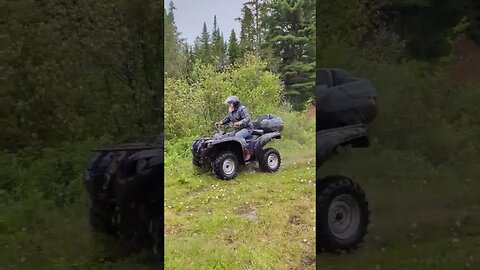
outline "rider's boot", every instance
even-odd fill
[[[243,152],[244,159],[245,161],[249,160],[251,156],[250,152],[248,148],[248,144],[244,138],[243,138],[239,141],[241,141]]]
[[[243,150],[243,156],[245,161],[248,161],[250,159],[251,155],[249,150],[247,149],[249,148],[244,147]]]

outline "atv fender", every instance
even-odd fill
[[[280,139],[281,137],[280,132],[272,132],[263,135],[259,137],[256,148],[258,149],[263,147],[264,146],[270,141],[274,139]]]
[[[144,159],[147,161],[144,167],[147,168],[160,165],[164,162],[163,160],[164,152],[163,148],[154,148],[152,149],[148,149],[136,152],[132,154],[129,158],[131,161]]]
[[[321,131],[316,134],[316,161],[317,167],[321,166],[322,164],[332,156],[338,146],[345,146],[350,145],[353,147],[368,147],[369,145],[368,136],[365,125],[354,125],[331,129]]]
[[[237,157],[239,163],[243,165],[245,165],[245,160],[243,156],[242,144],[239,142],[238,138],[234,137],[229,137],[221,140],[212,142],[212,144],[207,148],[203,150],[202,155],[203,156],[211,156],[213,153],[218,154],[219,152],[226,151],[230,151],[234,153]]]

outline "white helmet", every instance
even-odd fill
[[[234,104],[240,102],[240,101],[237,96],[230,96],[226,98],[224,102],[225,104],[234,103]]]

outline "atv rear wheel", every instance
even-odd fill
[[[260,169],[266,172],[276,172],[279,168],[281,164],[281,157],[279,153],[276,149],[272,148],[268,148],[264,150],[259,159],[259,165]]]
[[[317,204],[319,216],[318,246],[322,249],[332,252],[347,251],[355,250],[363,240],[367,232],[367,228],[369,223],[369,216],[368,203],[366,199],[364,191],[350,179],[342,176],[334,176],[320,180],[319,190],[317,200]]]
[[[213,173],[219,178],[221,179],[228,180],[235,178],[237,174],[239,164],[236,155],[232,152],[228,151],[222,153],[213,161],[212,165],[213,169]]]

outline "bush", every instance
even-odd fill
[[[65,142],[54,148],[46,148],[41,150],[35,158],[23,157],[21,160],[20,155],[9,154],[7,153],[0,154],[0,165],[2,165],[2,171],[0,174],[0,191],[3,190],[9,194],[9,199],[17,199],[30,197],[36,194],[44,199],[53,201],[56,205],[61,206],[75,202],[84,197],[85,193],[83,182],[83,174],[91,154],[92,149],[105,143],[107,139],[95,139],[91,138],[81,142]],[[24,161],[29,159],[29,163]]]
[[[165,134],[167,140],[198,136],[210,132],[214,123],[222,119],[227,114],[227,108],[223,101],[228,95],[236,95],[248,108],[253,118],[262,113],[275,113],[284,105],[283,87],[277,75],[266,70],[266,63],[253,56],[247,56],[244,63],[231,67],[223,73],[215,72],[212,66],[199,64],[195,66],[190,82],[183,79],[167,78],[165,82]]]
[[[457,164],[454,160],[458,155],[465,159],[465,155],[478,146],[480,141],[477,135],[480,130],[477,124],[480,111],[476,103],[479,96],[478,85],[456,87],[450,79],[449,71],[450,67],[448,63],[434,65],[430,63],[415,61],[407,61],[395,64],[390,63],[389,59],[370,58],[370,52],[340,44],[331,43],[321,49],[319,66],[338,68],[342,68],[349,71],[356,76],[369,79],[376,88],[378,93],[379,110],[377,119],[373,122],[369,130],[374,142],[378,143],[383,148],[402,150],[420,154],[435,165],[446,163],[451,164]],[[473,155],[469,159],[477,160],[477,156]]]

